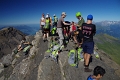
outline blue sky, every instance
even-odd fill
[[[53,14],[56,14],[58,17],[59,18],[62,12],[66,12],[67,14],[67,18],[66,16],[65,20],[72,21],[78,21],[75,16],[75,13],[79,11],[80,11],[84,19],[86,20],[86,16],[89,14],[92,14],[94,17],[94,21],[100,21],[107,20],[116,21],[120,21],[120,0],[0,0],[0,25],[19,24],[34,24],[39,23],[40,19],[42,13],[50,13],[50,14],[52,18]]]

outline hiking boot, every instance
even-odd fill
[[[93,69],[89,69],[87,66],[85,69],[84,67],[84,72],[91,72],[92,70]]]

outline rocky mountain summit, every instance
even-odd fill
[[[88,76],[93,74],[93,72],[88,73],[84,72],[84,69],[83,62],[80,61],[79,64],[78,68],[73,67],[68,64],[68,52],[66,49],[71,50],[69,49],[73,49],[73,44],[74,43],[70,42],[67,47],[64,51],[59,54],[59,60],[57,65],[51,58],[46,59],[43,57],[50,54],[44,52],[48,49],[49,42],[50,43],[49,41],[44,43],[42,39],[42,35],[41,31],[36,32],[36,35],[32,36],[26,36],[27,41],[31,42],[33,46],[30,50],[28,55],[24,55],[24,54],[22,51],[15,54],[11,51],[10,53],[4,56],[3,57],[7,56],[6,57],[6,60],[9,65],[6,67],[1,60],[0,65],[0,80],[87,80],[87,78]],[[120,80],[120,66],[113,61],[105,52],[98,49],[96,45],[95,49],[99,54],[100,55],[100,59],[95,58],[94,53],[92,56],[92,61],[90,65],[90,69],[91,67],[92,69],[98,65],[104,67],[106,71],[106,73],[102,79],[103,80]]]

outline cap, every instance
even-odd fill
[[[82,13],[78,12],[76,13],[76,17],[81,16],[81,14]]]
[[[93,20],[93,16],[90,14],[87,16],[87,20]]]
[[[68,15],[64,12],[62,12],[63,15]]]

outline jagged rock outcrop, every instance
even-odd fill
[[[4,57],[3,56],[11,53],[13,48],[14,48],[19,44],[21,39],[22,39],[23,35],[24,36],[26,35],[24,34],[20,31],[15,29],[16,28],[10,27],[9,28],[5,28],[1,30],[0,31],[0,58]]]
[[[92,72],[88,73],[84,72],[84,69],[83,62],[79,62],[79,64],[78,68],[72,67],[68,64],[68,52],[69,51],[65,50],[59,54],[59,63],[57,64],[50,58],[46,59],[43,57],[50,54],[45,52],[48,48],[48,46],[49,42],[45,42],[45,44],[42,40],[42,35],[41,31],[38,31],[34,37],[30,38],[30,36],[27,37],[27,39],[31,41],[33,46],[30,50],[28,55],[25,55],[21,52],[20,52],[17,54],[15,54],[13,59],[11,63],[13,64],[7,68],[4,68],[7,70],[4,70],[3,75],[0,75],[0,80],[86,80],[89,75],[93,74]],[[92,61],[90,65],[90,69],[91,67],[92,69],[98,65],[104,67],[106,71],[106,73],[102,79],[103,80],[120,80],[120,74],[119,69],[120,69],[119,65],[118,65],[108,57],[105,54],[105,53],[100,50],[96,47],[95,48],[95,49],[99,54],[101,58],[100,59],[96,59],[93,53]],[[70,42],[67,47],[68,50],[73,49],[73,45],[75,45],[71,42]],[[0,65],[1,68],[3,66],[1,65]],[[115,65],[113,68],[112,65]],[[9,73],[6,72],[9,71]]]

